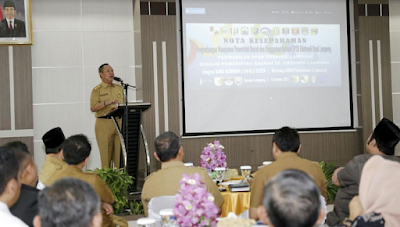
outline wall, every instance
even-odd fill
[[[99,66],[106,62],[113,66],[116,76],[123,78],[125,82],[135,85],[134,45],[133,30],[133,1],[129,0],[41,0],[35,0],[32,5],[32,12],[34,44],[32,48],[33,103],[34,145],[35,159],[40,169],[44,161],[44,148],[41,138],[44,133],[50,129],[58,126],[62,128],[66,136],[82,133],[88,136],[92,143],[93,148],[90,161],[87,168],[92,169],[100,166],[100,160],[98,148],[94,132],[95,116],[91,113],[89,104],[92,88],[101,82],[97,71]],[[135,101],[135,91],[130,91],[129,101]]]
[[[32,92],[31,53],[31,46],[4,46],[0,48],[0,101],[1,105],[0,110],[0,146],[8,142],[19,140],[27,144],[30,151],[33,151],[33,139]]]

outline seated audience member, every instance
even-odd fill
[[[33,218],[37,215],[38,211],[37,202],[38,202],[37,198],[39,190],[36,187],[38,176],[37,170],[37,166],[32,155],[28,150],[27,145],[19,141],[14,142],[7,143],[4,147],[9,149],[14,152],[18,162],[20,170],[21,184],[22,182],[20,195],[17,202],[10,208],[11,213],[22,220],[28,225],[32,227],[33,225]]]
[[[9,209],[18,199],[20,193],[21,187],[21,183],[19,179],[19,167],[18,162],[13,152],[8,149],[9,148],[0,147],[0,226],[21,227],[28,227],[23,221],[16,217],[12,215]]]
[[[223,198],[216,185],[205,170],[201,168],[191,167],[185,167],[183,161],[184,155],[184,151],[179,139],[173,132],[164,132],[155,139],[155,150],[154,155],[157,160],[161,162],[161,169],[149,176],[146,180],[144,184],[141,197],[142,199],[144,211],[146,216],[148,215],[148,204],[151,199],[155,197],[173,195],[177,194],[180,186],[179,182],[182,178],[183,174],[191,174],[198,173],[203,179],[208,191],[214,196],[216,206],[220,208],[223,202]]]
[[[319,164],[299,157],[301,146],[298,132],[294,129],[287,127],[283,127],[275,132],[273,139],[273,144],[272,151],[275,162],[263,167],[256,172],[251,188],[250,211],[250,218],[257,219],[257,209],[262,203],[264,195],[264,187],[272,177],[284,170],[289,169],[297,169],[303,171],[311,176],[320,190],[322,195],[326,199],[327,187],[327,181]]]
[[[88,139],[85,135],[79,134],[81,135],[74,135],[65,140],[62,147],[63,151],[64,159],[67,164],[63,166],[61,170],[56,172],[49,178],[47,183],[50,185],[56,181],[63,178],[67,177],[76,178],[84,181],[90,184],[94,188],[101,200],[103,209],[102,208],[103,218],[103,227],[113,226],[128,227],[127,221],[123,219],[116,216],[112,215],[112,209],[111,205],[114,201],[113,195],[111,191],[105,182],[95,173],[86,173],[82,171],[82,168],[88,163],[91,150],[91,145]]]
[[[56,182],[50,187],[48,187],[39,193],[39,214],[35,217],[34,226],[37,227],[83,227],[100,227],[102,224],[102,216],[100,210],[100,200],[94,189],[87,183],[77,179],[69,178],[65,178]]]
[[[366,148],[367,152],[366,154],[359,155],[353,158],[345,167],[341,167],[334,171],[332,178],[333,183],[340,186],[335,199],[334,210],[328,214],[326,224],[332,226],[341,224],[345,218],[349,217],[349,205],[350,201],[354,196],[358,195],[361,172],[365,163],[374,155],[379,155],[382,157],[396,161],[400,160],[394,156],[394,149],[400,138],[400,130],[394,123],[384,117],[376,127],[373,132],[367,140]]]
[[[349,221],[344,222],[349,226],[356,227],[372,226],[375,227],[395,227],[400,226],[400,211],[398,207],[400,203],[400,198],[398,194],[400,190],[400,164],[395,161],[386,160],[381,156],[376,155],[372,157],[366,162],[361,175],[359,191],[359,196],[355,196],[350,203],[350,210]]]
[[[65,164],[63,156],[62,148],[62,144],[65,139],[65,137],[61,128],[57,127],[52,129],[44,134],[42,138],[44,145],[45,145],[46,157],[45,161],[40,172],[39,179],[41,183],[47,186],[49,185],[48,180],[54,173],[60,170]]]
[[[262,223],[266,224],[270,227],[310,227],[319,225],[322,221],[326,213],[321,209],[320,196],[320,191],[311,177],[307,174],[298,170],[291,169],[289,170],[284,170],[270,180],[265,187],[263,197],[263,206],[258,207],[258,215]]]

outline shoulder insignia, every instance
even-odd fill
[[[95,92],[96,91],[101,88],[101,85],[96,85],[98,86],[94,87]]]

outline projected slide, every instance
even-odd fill
[[[324,130],[352,128],[352,107],[350,90],[349,41],[346,0],[245,0],[230,0],[229,4],[224,0],[181,0],[181,31],[183,98],[183,127],[185,135],[191,135],[262,132],[289,126],[301,129]]]
[[[295,86],[305,87],[310,86],[341,86],[340,26],[341,25],[317,24],[203,24],[187,23],[186,28],[186,44],[187,48],[186,59],[188,79],[187,83],[194,87],[220,88],[234,86],[242,88],[280,86],[284,87]]]

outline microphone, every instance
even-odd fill
[[[112,78],[116,81],[120,82],[124,82],[123,81],[122,79],[118,77],[117,77]]]

